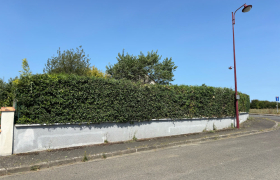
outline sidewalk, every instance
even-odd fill
[[[0,176],[3,175],[34,170],[36,170],[74,163],[81,162],[86,157],[90,160],[99,159],[103,159],[107,157],[118,156],[124,154],[135,153],[154,149],[158,149],[171,146],[193,143],[198,143],[204,141],[222,139],[230,137],[246,135],[254,133],[260,133],[264,131],[270,131],[279,128],[278,124],[274,121],[267,118],[252,118],[252,117],[240,125],[240,129],[232,128],[223,130],[198,133],[192,134],[149,139],[115,143],[108,143],[104,144],[60,149],[20,154],[16,154],[9,156],[0,156]]]

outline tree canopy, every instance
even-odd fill
[[[115,79],[126,79],[135,82],[141,81],[146,84],[153,82],[158,84],[162,84],[166,85],[170,84],[170,81],[174,81],[173,76],[173,72],[177,68],[172,61],[172,58],[165,58],[161,63],[159,62],[162,56],[160,56],[156,53],[159,51],[153,52],[155,51],[148,52],[146,56],[141,52],[138,56],[129,55],[127,52],[127,55],[124,55],[124,49],[122,54],[118,53],[118,57],[116,57],[118,61],[114,66],[110,65],[106,67],[106,73],[110,75]]]
[[[22,66],[23,70],[18,72],[21,72],[20,77],[26,76],[30,77],[32,75],[32,71],[31,73],[28,62],[26,58],[22,59]]]
[[[15,98],[15,94],[16,86],[14,86],[18,84],[19,80],[18,76],[14,77],[16,78],[10,78],[7,83],[4,82],[4,78],[2,79],[0,79],[0,106],[12,106]],[[20,74],[20,78],[24,77],[25,76],[29,77],[33,74],[32,73],[30,70],[27,59],[25,58],[23,59],[22,60],[22,71],[18,71],[22,74]]]
[[[87,75],[89,70],[90,70],[89,55],[86,57],[81,45],[79,48],[76,48],[76,52],[72,49],[61,52],[60,49],[57,52],[57,56],[53,56],[53,57],[48,59],[47,63],[43,71],[44,73],[53,74],[57,74],[62,73],[67,74],[86,75]]]
[[[250,108],[253,109],[272,109],[276,108],[277,103],[275,102],[264,101],[258,100],[254,99],[256,100],[252,100],[250,104]]]
[[[11,106],[13,105],[13,101],[15,97],[15,91],[14,93],[15,88],[13,82],[16,80],[18,80],[18,76],[14,77],[16,78],[10,78],[8,81],[8,83],[5,83],[4,78],[2,79],[0,79],[0,106],[3,107]]]
[[[111,76],[105,73],[104,73],[96,67],[95,66],[91,66],[93,67],[88,71],[88,75],[86,76],[93,76],[97,77],[110,78]]]
[[[32,75],[32,71],[31,73],[30,68],[28,62],[26,58],[25,58],[23,59],[22,60],[22,71],[18,71],[22,74],[20,74],[20,78],[25,77],[30,77]],[[19,83],[19,80],[17,76],[14,80],[11,81],[16,85]]]

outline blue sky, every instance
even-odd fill
[[[88,1],[84,0],[76,1],[67,0],[29,1],[14,0],[16,1],[2,1],[0,8],[1,15],[0,24],[0,76],[7,82],[9,78],[19,76],[23,58],[27,58],[32,74],[42,73],[49,57],[56,56],[59,46],[62,50],[73,49],[81,45],[90,58],[90,63],[101,70],[106,71],[105,65],[117,63],[116,57],[118,53],[125,49],[125,53],[139,55],[141,50],[145,55],[149,51],[158,50],[158,54],[162,55],[162,59],[171,57],[177,67],[172,84],[197,85],[207,84],[208,86],[234,88],[234,71],[227,68],[234,65],[233,55],[231,13],[245,3],[254,5],[249,13],[242,13],[240,9],[236,14],[235,34],[238,90],[249,95],[251,99],[274,101],[276,95],[280,96],[280,82],[279,77],[280,53],[280,0],[256,0],[252,1],[234,0],[194,0],[116,0]]]

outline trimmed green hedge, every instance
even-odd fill
[[[30,78],[24,77],[18,81],[16,93],[16,98],[18,101],[17,112],[20,112],[19,118],[16,118],[16,124],[41,124],[64,123],[85,123],[119,122],[121,123],[135,121],[142,121],[154,119],[167,118],[178,119],[176,118],[215,117],[235,116],[234,90],[227,88],[219,88],[209,87],[205,85],[200,86],[170,85],[143,85],[126,80],[119,80],[69,75],[71,76],[39,74],[35,75]],[[250,105],[250,100],[248,95],[239,93],[240,97],[239,104],[239,111],[248,112]]]

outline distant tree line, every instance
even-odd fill
[[[275,109],[277,104],[276,102],[265,101],[253,100],[252,100],[250,104],[250,109]],[[277,105],[280,106],[280,104]]]

